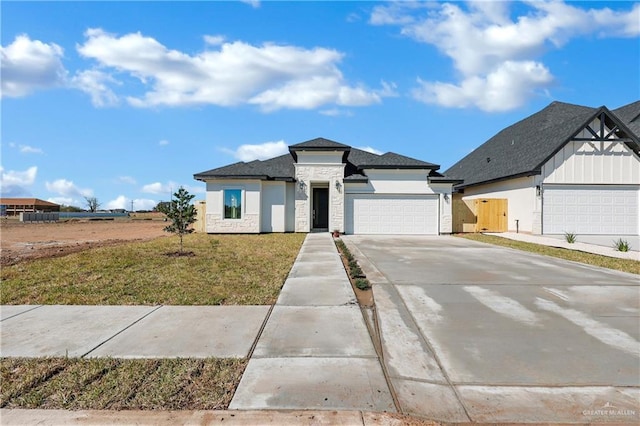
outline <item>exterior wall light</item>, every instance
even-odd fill
[[[541,196],[541,187],[540,185],[536,185],[536,196],[539,197]]]
[[[306,184],[305,182],[301,180],[301,181],[298,182],[298,187],[299,191],[303,192],[303,193],[305,192]]]
[[[335,183],[335,187],[338,192],[340,192],[341,186],[341,184],[339,180],[336,180]]]

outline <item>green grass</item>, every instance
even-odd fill
[[[305,234],[220,235],[192,234],[185,237],[185,251],[193,251],[194,256],[173,257],[166,254],[177,251],[179,243],[177,237],[161,238],[154,240],[93,249],[61,257],[27,261],[1,269],[0,304],[127,305],[241,305],[274,303],[304,239]]]
[[[74,358],[1,358],[0,363],[0,375],[2,382],[0,393],[0,408],[37,408],[83,410],[94,409],[98,410],[105,409],[117,410],[130,409],[155,410],[210,410],[227,408],[247,363],[247,359],[146,359],[130,360],[106,358],[81,359]]]
[[[459,237],[490,244],[522,250],[535,253],[583,263],[590,265],[612,269],[635,274],[640,274],[640,262],[628,259],[622,259],[594,254],[571,250],[512,240],[496,236],[480,234],[460,234]]]

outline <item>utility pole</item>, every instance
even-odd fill
[[[131,200],[131,210],[129,211],[133,212],[134,206],[134,202],[135,201]]]

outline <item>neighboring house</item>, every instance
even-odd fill
[[[264,161],[240,162],[193,175],[195,179],[206,182],[206,203],[205,228],[207,233],[235,233],[337,231],[353,234],[419,234],[434,235],[451,232],[451,197],[453,181],[437,173],[440,166],[390,152],[382,155],[374,154],[322,138],[318,138],[291,146],[288,154]]]
[[[509,231],[517,230],[537,234],[561,234],[568,232],[587,235],[638,235],[640,226],[639,200],[640,196],[640,101],[611,111],[605,107],[593,108],[558,102],[554,102],[539,112],[501,131],[450,168],[444,174],[464,181],[455,187],[454,199],[469,202],[479,199],[507,199],[506,224]]]
[[[39,212],[43,213],[56,212],[60,212],[60,205],[50,202],[35,198],[0,198],[0,211],[2,216],[18,216],[22,213],[34,213]]]

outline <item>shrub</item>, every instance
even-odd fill
[[[577,236],[575,233],[565,232],[565,239],[568,243],[572,244],[576,242]]]
[[[624,252],[628,252],[631,248],[630,244],[627,240],[623,240],[622,238],[617,239],[619,240],[614,241],[614,247],[617,251]]]
[[[363,290],[367,290],[371,288],[370,284],[368,280],[364,278],[359,278],[355,280],[355,285],[358,289]]]

